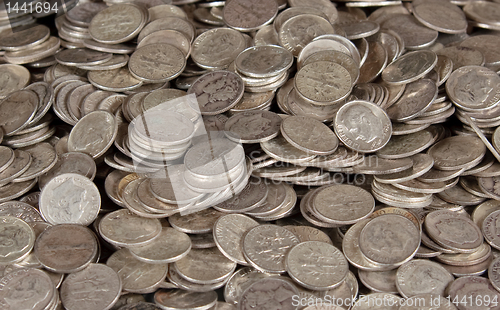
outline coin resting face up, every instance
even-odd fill
[[[335,124],[334,128],[340,140],[348,147],[357,151],[364,152],[373,152],[378,150],[385,146],[389,141],[392,131],[391,121],[385,112],[379,107],[367,101],[352,101],[342,107],[338,112],[335,119]]]

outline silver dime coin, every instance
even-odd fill
[[[167,290],[163,289],[158,291],[154,295],[154,299],[155,303],[163,309],[174,310],[207,310],[216,305],[217,301],[217,294],[215,291],[205,292],[192,292],[176,289]]]
[[[240,300],[238,301],[239,309],[244,310],[249,310],[254,308],[254,300],[258,300],[267,304],[274,304],[279,309],[288,310],[297,309],[294,305],[293,296],[298,296],[299,292],[297,288],[289,281],[275,277],[271,277],[259,280],[250,285],[242,294]],[[270,292],[273,294],[266,294],[265,292]]]
[[[225,123],[224,128],[224,132],[227,138],[236,142],[247,143],[257,143],[269,140],[275,137],[279,134],[279,130],[282,119],[275,113],[268,111],[243,111],[245,112],[238,113],[229,118]]]
[[[454,279],[454,277],[443,267],[439,264],[428,260],[415,259],[408,262],[398,268],[396,279],[396,285],[400,294],[406,298],[414,297],[423,294],[435,294],[443,296],[445,295],[445,290]]]

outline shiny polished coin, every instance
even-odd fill
[[[54,225],[59,224],[79,224],[85,226],[90,225],[96,218],[100,210],[101,198],[98,190],[94,183],[84,176],[73,173],[66,173],[53,178],[45,187],[40,197],[40,208],[42,216],[50,223]]]
[[[373,152],[382,148],[388,143],[391,136],[392,128],[390,120],[386,113],[378,107],[366,101],[351,101],[340,109],[336,115],[334,128],[340,140],[348,147],[361,152]]]

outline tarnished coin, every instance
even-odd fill
[[[213,115],[220,114],[234,107],[242,97],[244,92],[244,81],[236,74],[229,71],[215,71],[204,74],[196,80],[188,90],[188,94],[195,94],[198,102],[198,107],[192,107],[198,109],[202,115]]]
[[[408,49],[420,49],[429,46],[437,40],[438,32],[423,25],[413,16],[408,14],[394,14],[380,25],[381,27],[390,29],[396,32],[404,40],[404,46]]]
[[[71,152],[80,152],[85,153],[95,158],[99,157],[107,151],[112,145],[117,134],[118,127],[114,115],[106,111],[94,111],[81,118],[71,131],[68,140],[68,150]]]
[[[396,275],[397,269],[392,270],[388,271],[367,271],[359,268],[358,273],[359,279],[366,287],[375,292],[389,293],[393,294],[398,293],[396,285]]]
[[[0,174],[0,184],[6,184],[12,181],[18,177],[22,174],[28,169],[31,164],[32,160],[30,153],[19,149],[14,151],[14,159],[11,164],[8,165]]]
[[[286,259],[286,265],[288,274],[301,285],[307,288],[317,290],[326,290],[340,285],[347,275],[348,271],[348,263],[341,251],[332,245],[317,241],[306,241],[294,246],[288,253]],[[323,275],[329,275],[325,278]]]
[[[178,260],[186,256],[189,252],[191,248],[191,240],[187,234],[180,232],[173,228],[163,227],[159,237],[152,242],[146,245],[137,247],[131,247],[130,250],[131,254],[135,256],[139,260],[149,263],[170,263]]]
[[[67,12],[66,17],[71,23],[81,26],[88,27],[93,17],[99,13],[102,10],[106,9],[108,7],[103,3],[99,3],[90,2],[86,3],[82,3]]]
[[[499,211],[495,211],[487,215],[482,224],[482,230],[485,240],[493,247],[499,250],[500,246],[500,235],[497,231],[497,223],[499,216],[500,218],[500,213]]]
[[[230,213],[247,212],[252,210],[262,205],[266,199],[268,194],[268,191],[265,183],[258,179],[253,176],[248,182],[241,192],[237,194],[217,205],[214,208],[221,211]]]
[[[410,220],[402,216],[394,214],[387,214],[375,218],[368,222],[360,233],[359,246],[366,258],[376,263],[397,266],[402,264],[411,259],[415,254],[420,243],[420,232]]]
[[[78,49],[69,49],[63,50],[59,52],[55,55],[56,60],[60,63],[67,66],[88,65],[96,65],[104,63],[112,58],[112,54],[92,50],[84,48],[80,48]]]
[[[28,309],[43,310],[48,306],[49,306],[56,293],[56,290],[50,277],[44,271],[33,268],[24,268],[12,272],[1,278],[0,301],[3,309],[8,310]]]
[[[221,217],[215,222],[213,232],[215,242],[220,251],[228,258],[233,261],[240,264],[246,265],[248,264],[243,254],[242,241],[243,235],[249,230],[259,225],[256,221],[247,216],[239,214],[229,214]]]
[[[12,92],[9,96],[0,102],[0,125],[2,128],[5,135],[10,135],[19,131],[28,126],[29,123],[35,115],[39,101],[37,94],[30,90],[22,90],[20,91]]]
[[[58,161],[54,167],[46,173],[41,176],[38,181],[41,189],[53,178],[61,174],[68,173],[76,173],[85,176],[91,180],[93,180],[96,174],[96,167],[95,163],[92,158],[88,155],[83,153],[73,152],[65,153],[58,157]]]
[[[144,218],[133,214],[129,211],[125,209],[121,209],[107,214],[103,217],[99,223],[99,233],[106,241],[119,246],[136,246],[145,245],[152,241],[160,235],[161,231],[161,224],[158,219]]]
[[[25,87],[29,83],[30,79],[30,74],[28,70],[23,66],[18,65],[14,64],[2,64],[0,67],[0,84],[4,85],[0,91],[0,98],[4,98],[8,95],[15,91],[19,90]]]
[[[495,289],[487,278],[476,276],[466,276],[458,278],[452,282],[448,289],[448,293],[451,300],[459,300],[463,298],[469,302],[458,304],[457,307],[460,310],[477,309],[483,302],[470,297],[475,296],[476,292],[480,291],[483,298],[490,298],[490,300],[495,300],[500,297],[500,293],[497,291]],[[487,307],[491,309],[498,309],[499,306],[492,305]]]
[[[237,264],[223,255],[217,247],[213,247],[206,249],[193,249],[183,258],[175,262],[173,267],[180,276],[191,282],[201,284],[209,284],[222,281],[230,276],[234,271]]]
[[[474,222],[467,217],[451,211],[434,211],[426,215],[424,223],[427,233],[435,242],[444,247],[461,253],[468,253],[476,251],[479,246],[483,243],[483,237],[480,230]]]
[[[312,198],[312,204],[313,210],[320,219],[329,223],[341,225],[353,224],[369,216],[373,211],[375,207],[375,201],[372,195],[362,188],[352,185],[337,185],[324,186],[320,188]]]
[[[463,11],[458,7],[450,3],[442,1],[444,2],[423,2],[414,6],[412,13],[421,23],[430,28],[438,31],[444,33],[456,34],[465,32],[467,27],[467,21]]]
[[[295,78],[295,89],[301,97],[317,105],[329,105],[340,101],[346,98],[350,93],[352,86],[351,76],[347,69],[336,63],[325,61],[317,61],[304,66],[300,69]]]
[[[261,225],[249,230],[243,239],[243,252],[247,261],[253,266],[261,271],[275,273],[281,273],[285,272],[285,257],[290,248],[299,243],[298,239],[293,233],[282,227],[274,225]]]
[[[88,267],[81,271],[68,275],[61,286],[61,300],[65,309],[72,310],[81,310],[110,309],[117,301],[121,293],[122,285],[119,275],[111,268],[103,264],[90,264]]]
[[[247,46],[245,39],[241,33],[233,29],[225,28],[215,28],[202,33],[193,42],[191,59],[199,66],[206,69],[226,69]]]
[[[15,182],[21,182],[31,180],[48,171],[56,164],[57,160],[57,155],[53,147],[48,142],[44,142],[35,145],[23,148],[22,150],[27,152],[32,156],[32,161],[28,169],[22,174],[13,181]]]
[[[398,268],[396,279],[396,285],[401,295],[407,298],[413,297],[422,294],[433,294],[445,296],[445,290],[450,283],[454,280],[454,277],[443,267],[439,264],[428,260],[414,259],[404,264]]]
[[[302,49],[317,36],[328,34],[334,34],[335,32],[329,21],[320,16],[306,13],[294,16],[285,21],[279,30],[278,35],[280,45],[289,50],[296,58]]]
[[[275,277],[264,278],[253,283],[243,292],[239,301],[238,300],[239,309],[244,310],[249,310],[254,308],[255,302],[257,300],[261,303],[269,305],[270,304],[276,305],[277,309],[289,310],[296,309],[293,300],[293,296],[299,296],[299,290],[289,281]]]
[[[47,227],[40,235],[37,239],[34,250],[35,256],[46,269],[58,273],[70,273],[80,271],[86,267],[97,258],[98,252],[98,241],[94,233],[88,228],[80,225],[72,224],[62,224]]]
[[[357,151],[364,152],[374,152],[384,147],[389,141],[392,131],[391,121],[385,112],[379,107],[369,102],[357,100],[358,101],[352,101],[343,106],[336,114],[334,128],[337,135],[342,142],[348,147]]]
[[[182,51],[173,45],[162,43],[157,43],[153,44],[147,45],[136,50],[130,57],[129,64],[130,73],[137,79],[151,83],[166,82],[178,76],[183,70],[186,64],[185,57]]]
[[[456,170],[464,168],[469,168],[474,166],[480,162],[486,152],[486,148],[480,139],[474,136],[454,136],[442,140],[435,144],[428,150],[428,154],[432,156],[434,160],[434,167],[441,170]]]
[[[250,6],[245,0],[238,0],[224,6],[223,14],[223,18],[226,25],[237,30],[248,32],[255,30],[272,22],[272,21],[278,12],[278,5],[277,1],[269,1],[263,0],[253,1]]]
[[[178,31],[185,35],[191,43],[195,36],[194,30],[195,30],[192,24],[186,20],[182,18],[178,17],[165,17],[158,19],[154,20],[146,25],[141,31],[137,39],[139,43],[143,38],[152,33],[157,31],[170,29]]]
[[[262,149],[270,156],[275,159],[282,161],[294,163],[299,163],[306,162],[314,158],[316,155],[308,153],[298,149],[292,145],[282,136],[278,136],[268,141],[262,142],[261,145]]]
[[[163,289],[158,291],[154,295],[154,302],[158,305],[163,309],[174,310],[200,310],[209,309],[214,306],[217,302],[217,294],[215,291],[203,292],[191,292],[183,290],[175,289],[167,290]]]
[[[246,111],[244,112],[238,113],[230,117],[224,124],[224,133],[227,138],[236,142],[247,143],[257,143],[266,141],[276,137],[279,133],[279,129],[282,121],[281,117],[274,113],[269,111]]]
[[[284,138],[291,144],[301,150],[310,153],[320,155],[327,155],[335,152],[338,146],[338,139],[335,135],[334,132],[321,122],[311,118],[303,116],[291,116],[282,121],[281,128],[281,132]]]
[[[46,41],[50,35],[50,30],[47,26],[43,25],[36,25],[13,33],[9,35],[2,35],[2,38],[0,40],[0,49],[7,51],[16,51],[30,48]]]
[[[500,77],[490,69],[478,66],[465,66],[454,71],[451,75],[446,84],[446,92],[455,105],[456,105],[461,109],[472,112],[483,109],[489,109],[495,107],[498,102],[498,97],[500,93]]]
[[[128,41],[137,35],[144,26],[148,19],[146,12],[137,5],[129,4],[118,4],[101,11],[93,17],[89,25],[89,34],[95,41],[103,43],[112,44],[120,43]]]
[[[32,228],[27,223],[22,220],[12,216],[0,216],[0,234],[5,242],[5,246],[2,247],[0,253],[0,264],[9,264],[16,263],[23,260],[33,248],[35,239],[35,234]]]
[[[174,228],[178,230],[186,233],[197,234],[208,233],[212,232],[215,222],[224,214],[212,208],[208,208],[203,210],[185,215],[175,214],[169,217],[169,222]]]
[[[51,179],[44,188],[40,196],[40,210],[43,217],[50,223],[54,225],[59,224],[79,224],[85,226],[90,225],[96,218],[100,210],[101,198],[98,189],[92,181],[86,177],[79,174],[71,173],[65,173]]]
[[[121,67],[121,68],[110,70],[97,70],[89,71],[88,76],[89,81],[96,87],[103,90],[108,91],[115,91],[119,92],[124,91],[130,91],[136,89],[142,85],[144,81],[137,79],[132,75],[127,67]]]
[[[151,293],[157,290],[161,283],[165,281],[166,276],[168,269],[168,264],[151,264],[142,262],[138,260],[132,255],[128,249],[124,248],[113,253],[106,262],[106,265],[110,267],[119,274],[122,284],[122,289],[127,292],[147,294],[145,293]]]
[[[401,97],[392,105],[386,111],[388,115],[392,120],[399,121],[407,121],[418,117],[428,109],[434,101],[438,93],[438,89],[435,82],[429,79],[424,78],[407,84]]]
[[[422,77],[423,77],[433,69],[437,63],[437,57],[436,53],[430,50],[424,50],[422,51],[416,51],[407,53],[393,62],[384,69],[381,76],[384,81],[389,84],[406,84],[417,80]]]

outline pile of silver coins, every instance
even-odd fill
[[[0,310],[402,310],[425,309],[453,310],[500,309],[500,0],[226,0],[59,0],[13,1],[0,3]]]

